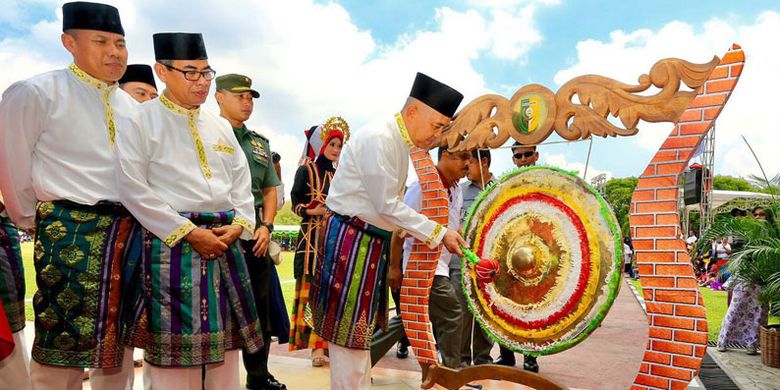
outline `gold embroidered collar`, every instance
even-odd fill
[[[188,119],[188,125],[194,144],[199,164],[204,175],[208,179],[212,178],[212,173],[208,161],[204,145],[198,130],[197,124],[199,112],[199,107],[191,110],[186,109],[176,104],[166,97],[164,92],[159,97],[161,104],[169,110],[175,113],[186,116]]]
[[[169,99],[165,96],[165,92],[159,95],[160,102],[168,109],[172,112],[187,116],[198,116],[199,114],[200,107],[193,109],[187,109],[178,105]]]
[[[91,86],[97,89],[102,91],[106,90],[111,91],[115,90],[118,86],[118,83],[108,84],[91,76],[81,69],[75,63],[71,63],[68,68],[78,79],[86,84]]]
[[[398,126],[400,134],[404,141],[410,148],[415,146],[409,134],[406,126],[402,116],[400,113],[396,113],[395,116],[396,122]]]

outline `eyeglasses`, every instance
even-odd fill
[[[179,69],[167,64],[162,64],[170,69],[183,73],[185,79],[189,81],[198,81],[202,77],[209,81],[213,80],[216,74],[216,72],[212,69],[200,72],[201,71],[185,70]]]
[[[529,158],[533,156],[536,152],[532,151],[527,151],[525,152],[520,152],[516,153],[513,155],[515,159]]]

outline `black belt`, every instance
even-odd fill
[[[338,219],[343,222],[362,231],[370,236],[384,240],[388,240],[392,237],[392,232],[379,228],[364,221],[357,217],[353,217],[342,215],[331,210],[328,210],[328,212],[333,213],[333,217]]]
[[[68,200],[57,200],[51,202],[58,206],[69,209],[96,213],[106,215],[129,215],[129,212],[121,203],[102,200],[93,205],[86,205]]]

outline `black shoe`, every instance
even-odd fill
[[[405,359],[409,356],[408,346],[400,342],[397,345],[396,357],[399,359]]]
[[[538,365],[536,357],[528,355],[524,355],[524,362],[523,366],[524,370],[529,371],[536,373],[540,372],[539,371],[539,365]]]
[[[253,390],[287,390],[286,386],[278,381],[272,376],[261,378],[253,380],[255,378],[248,378],[247,384],[246,388]]]
[[[512,367],[516,365],[516,362],[514,358],[510,359],[507,358],[503,356],[498,357],[493,363],[494,364]]]
[[[482,360],[474,361],[472,365],[476,366],[481,365],[490,364],[494,364],[492,358],[489,360]]]

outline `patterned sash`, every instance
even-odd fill
[[[310,302],[313,313],[313,331],[326,340],[343,347],[370,350],[371,338],[377,325],[384,326],[386,322],[387,310],[387,288],[385,282],[387,263],[385,255],[391,233],[367,224],[359,219],[342,216],[332,212],[325,214],[322,241],[323,245],[320,265],[315,269]]]
[[[262,330],[259,322],[246,263],[237,239],[223,256],[213,260],[204,259],[184,240],[174,247],[168,247],[160,239],[144,229],[140,266],[127,272],[142,273],[143,284],[138,289],[130,288],[136,295],[134,305],[125,309],[133,314],[125,316],[128,320],[123,338],[127,344],[145,349],[145,361],[160,366],[196,366],[224,361],[225,350],[244,348],[250,353],[258,351],[263,345]],[[212,228],[232,223],[235,211],[210,213],[181,213],[201,228]]]

